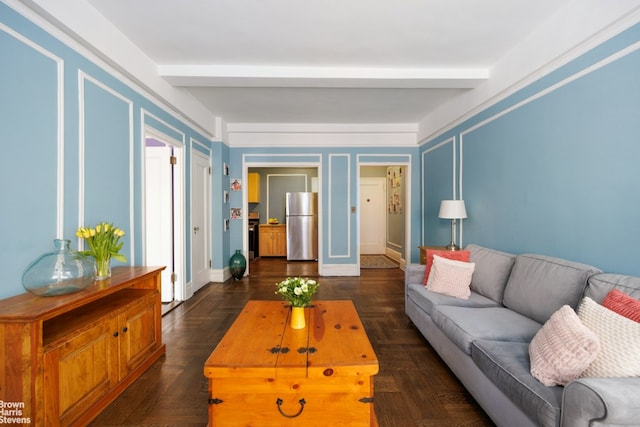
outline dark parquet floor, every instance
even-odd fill
[[[96,418],[90,426],[185,426],[207,426],[207,382],[203,374],[203,364],[247,301],[251,299],[277,299],[274,292],[276,282],[287,276],[317,276],[317,263],[289,262],[283,259],[258,259],[250,264],[250,276],[241,280],[207,284],[190,299],[177,306],[163,317],[163,337],[168,352]],[[361,277],[322,277],[318,279],[321,285],[316,295],[318,299],[349,299],[353,300],[378,357],[381,372],[375,377],[375,409],[381,427],[491,426],[492,423],[416,329],[411,325],[404,313],[403,271],[397,268],[361,270]]]

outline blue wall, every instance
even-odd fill
[[[439,200],[457,195],[465,200],[469,218],[463,221],[462,232],[463,244],[474,243],[516,253],[531,252],[557,256],[594,265],[606,271],[640,275],[640,252],[637,248],[640,238],[640,199],[638,195],[640,148],[640,45],[640,25],[636,25],[575,60],[422,146],[424,198],[424,240],[426,244],[440,244],[448,240],[449,223],[437,218]]]
[[[75,231],[79,225],[92,225],[100,221],[113,222],[126,231],[124,253],[131,264],[142,264],[142,170],[143,126],[147,125],[175,138],[184,144],[187,163],[192,141],[197,141],[219,156],[221,143],[212,142],[179,119],[141,94],[141,90],[125,83],[55,38],[4,4],[0,2],[0,53],[3,65],[0,69],[0,142],[4,150],[5,161],[0,171],[3,198],[0,231],[4,242],[0,247],[0,271],[4,272],[0,288],[0,298],[24,292],[21,283],[22,270],[41,253],[53,251],[53,238],[64,238],[72,241],[72,248],[78,247]],[[190,233],[186,232],[187,240],[186,280],[191,281],[189,263]],[[189,185],[187,172],[186,230],[189,230]]]

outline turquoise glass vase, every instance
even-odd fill
[[[40,296],[53,296],[67,294],[83,290],[93,283],[95,278],[95,265],[93,259],[70,249],[70,240],[55,239],[54,243],[56,251],[44,254],[31,263],[25,270],[22,277],[22,284],[27,291]]]
[[[246,270],[247,263],[246,259],[240,250],[236,250],[235,254],[231,256],[229,262],[229,266],[230,272],[232,276],[235,280],[240,280],[243,276]]]

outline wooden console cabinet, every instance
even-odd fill
[[[278,257],[287,256],[286,235],[286,225],[284,224],[273,225],[269,224],[260,224],[259,229],[259,255],[262,257],[270,257],[268,256]]]
[[[0,301],[0,358],[4,363],[0,364],[0,400],[21,406],[20,417],[25,425],[74,426],[85,425],[98,414],[161,356],[166,352],[162,341],[160,288],[162,267],[115,267],[110,280],[97,282],[81,292],[53,297],[41,297],[26,293]]]

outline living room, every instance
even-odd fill
[[[402,95],[369,103],[400,111],[432,90],[428,114],[410,120],[342,122],[233,121],[204,106],[185,85],[166,69],[162,73],[140,46],[144,40],[131,40],[99,11],[109,2],[83,1],[71,8],[64,1],[4,0],[0,4],[0,43],[4,66],[0,76],[2,121],[0,136],[9,154],[1,173],[5,203],[1,232],[5,238],[0,264],[7,277],[0,289],[1,299],[24,293],[20,280],[25,267],[38,256],[52,249],[52,239],[70,239],[75,249],[82,243],[75,237],[77,227],[107,220],[126,230],[123,249],[128,265],[144,265],[148,252],[145,244],[143,135],[148,128],[183,147],[184,200],[181,206],[184,220],[175,237],[182,241],[179,298],[187,300],[202,283],[229,280],[228,260],[238,248],[248,255],[246,214],[231,220],[230,209],[248,205],[246,192],[229,190],[232,178],[246,183],[249,167],[317,167],[322,215],[318,274],[328,277],[357,277],[359,273],[359,170],[366,165],[398,165],[406,169],[407,197],[402,207],[407,216],[403,262],[418,263],[420,245],[440,245],[450,240],[451,222],[437,217],[441,200],[464,199],[469,217],[458,222],[455,232],[458,245],[472,243],[514,253],[541,253],[593,265],[610,272],[640,276],[636,246],[640,236],[640,200],[636,195],[640,100],[640,1],[547,1],[531,7],[537,18],[503,16],[504,34],[518,26],[520,18],[530,26],[516,41],[495,30],[493,40],[507,41],[481,64],[484,73],[474,74],[465,88],[427,87],[418,74],[402,88],[397,74],[378,76]],[[204,278],[194,274],[190,161],[195,151],[209,159],[211,170],[208,233],[203,250],[211,262]],[[460,17],[488,13],[462,1]],[[345,38],[333,44],[345,62],[351,52]],[[356,92],[359,84],[376,84],[360,74],[345,90]],[[495,11],[515,11],[505,2],[495,1]],[[393,53],[397,34],[386,35],[391,47],[379,44]],[[235,92],[234,107],[251,104]],[[348,16],[334,3],[332,17]],[[256,103],[267,117],[273,105]],[[470,42],[469,54],[486,49]],[[337,109],[343,98],[328,97]],[[231,90],[218,81],[219,93]],[[368,88],[387,93],[387,87]],[[342,76],[337,86],[351,80]]]

